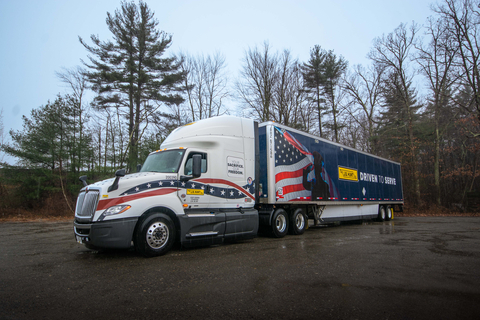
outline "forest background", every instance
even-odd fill
[[[261,121],[270,120],[401,163],[406,211],[412,213],[427,212],[431,214],[479,211],[480,91],[480,2],[469,0],[444,0],[432,6],[432,16],[421,26],[414,23],[400,25],[389,33],[375,38],[368,56],[370,64],[350,66],[341,54],[318,45],[311,47],[308,61],[299,61],[287,50],[275,50],[268,43],[245,49],[239,77],[231,82],[226,73],[225,56],[220,52],[210,55],[175,54],[168,51],[173,40],[171,35],[161,30],[153,12],[145,2],[125,2],[105,18],[112,37],[105,40],[93,35],[88,39],[78,38],[90,56],[78,66],[57,71],[57,77],[69,87],[69,93],[59,95],[23,117],[23,129],[6,133],[0,108],[0,219],[47,217],[73,217],[76,196],[82,185],[77,177],[86,174],[90,182],[112,177],[117,168],[126,168],[128,172],[135,172],[151,151],[156,150],[174,128],[201,119],[226,114],[233,114]],[[242,107],[237,110],[228,110],[226,102],[233,100]],[[18,159],[14,166],[4,161],[6,155]]]

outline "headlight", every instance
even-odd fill
[[[113,215],[122,213],[126,211],[132,207],[129,205],[115,205],[117,206],[113,206],[105,210],[103,214],[105,216]]]

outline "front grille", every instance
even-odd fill
[[[99,190],[88,190],[88,192],[83,192],[79,194],[77,201],[76,211],[75,213],[77,217],[87,218],[92,218],[96,210],[99,198]]]

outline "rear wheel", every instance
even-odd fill
[[[290,233],[294,235],[299,235],[303,234],[306,228],[306,217],[301,208],[297,208],[290,216]]]
[[[380,205],[379,208],[377,219],[377,221],[381,222],[385,220],[386,213],[385,211],[385,207]]]
[[[390,221],[392,218],[392,208],[390,206],[386,206],[386,210],[385,219],[386,221]]]
[[[281,238],[285,236],[288,232],[288,216],[285,210],[283,209],[277,209],[274,213],[274,214],[271,227],[272,235],[277,238]]]
[[[176,232],[173,221],[168,216],[161,214],[153,214],[144,219],[140,224],[135,235],[135,239],[134,242],[136,251],[148,257],[159,256],[169,252],[175,241]]]

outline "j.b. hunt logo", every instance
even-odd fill
[[[358,181],[358,177],[357,170],[343,167],[338,166],[339,179],[354,181]]]

